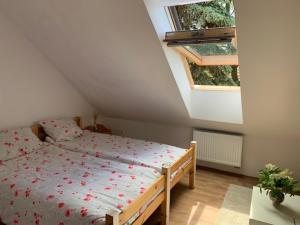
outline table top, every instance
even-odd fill
[[[249,220],[250,225],[253,224],[261,224],[284,225],[300,225],[300,196],[295,196],[285,195],[285,201],[279,205],[275,206],[270,199],[268,195],[266,195],[266,190],[262,189],[262,194],[259,187],[253,187],[253,188],[250,213]]]

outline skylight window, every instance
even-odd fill
[[[233,0],[215,0],[211,1],[190,4],[173,6],[168,7],[169,12],[171,17],[175,32],[170,32],[170,37],[175,36],[180,37],[178,42],[168,42],[168,47],[173,47],[183,55],[185,61],[187,73],[190,77],[189,79],[192,87],[205,86],[219,86],[240,87],[240,81],[238,57],[238,53],[236,41],[235,22],[235,14]],[[216,38],[211,38],[196,40],[192,40],[195,35],[203,35],[201,31],[215,32],[213,31],[224,32]],[[191,37],[186,43],[185,37]]]
[[[232,43],[207,43],[203,44],[195,45],[190,45],[184,46],[188,51],[193,52],[200,55],[201,56],[221,55],[235,55],[237,54],[237,50],[233,45]]]

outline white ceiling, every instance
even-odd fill
[[[86,0],[0,0],[0,7],[10,18],[16,22],[26,35],[34,44],[81,92],[95,107],[108,116],[130,119],[175,123],[219,129],[226,129],[238,131],[254,135],[261,135],[284,138],[300,138],[300,69],[299,64],[300,54],[299,43],[300,27],[299,0],[250,0],[236,0],[239,58],[241,69],[242,98],[244,125],[234,125],[203,121],[190,119],[183,102],[145,7],[142,0]]]
[[[7,0],[0,3],[3,11],[17,23],[28,37],[83,94],[89,101],[93,105],[103,113],[110,116],[140,119],[145,120],[174,121],[189,117],[182,100],[161,48],[160,44],[150,20],[143,2],[138,0],[123,1],[113,0],[91,0],[87,1],[77,0]]]

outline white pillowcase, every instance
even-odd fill
[[[37,150],[42,146],[42,142],[39,140],[35,134],[33,134],[31,128],[17,128],[15,129],[6,129],[0,130],[0,160],[7,160],[15,158],[19,156],[27,155],[29,153],[33,151]]]
[[[40,124],[48,135],[55,141],[68,141],[73,140],[73,139],[82,135],[82,129],[78,126],[77,125],[75,121],[71,119],[55,119],[53,120],[48,120],[40,121]]]

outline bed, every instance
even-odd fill
[[[50,225],[89,224],[104,225],[141,224],[161,205],[162,224],[168,224],[170,181],[171,167],[164,166],[162,176],[153,169],[140,166],[129,166],[125,163],[94,157],[87,154],[69,151],[50,144],[43,144],[40,148],[30,152],[25,152],[26,148],[19,149],[20,155],[9,159],[0,161],[0,221],[8,225],[15,224],[25,225],[36,224]],[[17,141],[23,140],[28,141],[26,137],[20,136]],[[14,144],[4,142],[9,147]],[[37,129],[33,128],[34,133]]]
[[[51,138],[47,137],[47,140],[53,144],[72,151],[80,152],[89,154],[99,158],[104,158],[118,161],[126,163],[130,165],[139,165],[148,167],[156,170],[161,173],[162,166],[168,164],[171,169],[171,189],[181,179],[184,174],[189,173],[189,187],[194,189],[195,181],[196,159],[196,142],[191,142],[190,148],[186,149],[178,148],[173,146],[152,142],[107,134],[103,134],[92,132],[85,130],[81,136],[70,141],[53,141]],[[47,136],[43,130],[41,127],[35,127],[39,134],[38,135],[44,138]],[[74,120],[80,128],[82,126],[82,122],[80,117],[75,117]]]

